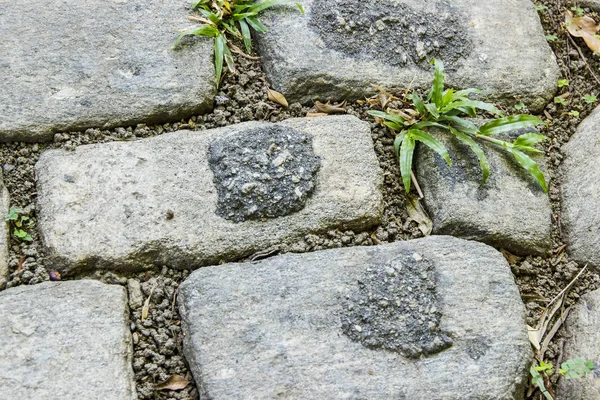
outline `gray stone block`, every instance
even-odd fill
[[[132,350],[126,293],[123,287],[106,285],[96,281],[46,282],[31,286],[21,286],[0,292],[0,399],[52,400],[79,399],[102,400],[106,399],[137,400],[133,371],[131,366]]]
[[[492,146],[481,145],[489,161],[491,174],[482,188],[481,183],[481,171],[478,160],[470,148],[449,135],[433,131],[434,135],[448,148],[453,165],[449,167],[443,159],[426,147],[419,144],[415,156],[415,173],[424,195],[424,204],[432,219],[434,234],[447,235],[481,241],[497,248],[503,248],[516,254],[527,255],[543,255],[552,247],[552,214],[549,198],[534,178],[521,168],[510,154]],[[538,163],[545,172],[545,161],[542,155],[533,157]]]
[[[564,336],[566,340],[563,352],[562,361],[571,359],[582,358],[593,361],[596,365],[600,365],[600,289],[582,296],[571,311],[564,326]],[[591,373],[586,378],[567,380],[562,378],[559,383],[557,399],[580,400],[600,400],[600,376],[596,373]]]
[[[487,245],[446,236],[432,237],[371,247],[355,247],[300,254],[284,254],[255,263],[233,264],[203,268],[193,272],[181,286],[178,299],[184,335],[184,351],[203,398],[210,399],[439,399],[523,399],[531,353],[526,331],[523,305],[509,267],[502,255]]]
[[[3,288],[8,280],[9,274],[9,270],[8,266],[9,258],[10,231],[8,223],[4,221],[4,217],[8,214],[10,207],[10,196],[8,191],[4,185],[2,170],[0,168],[0,289]]]
[[[600,209],[600,167],[598,163],[600,156],[600,108],[596,108],[593,113],[580,124],[576,132],[562,150],[566,157],[561,167],[563,180],[562,185],[562,224],[568,252],[573,260],[597,269],[600,268]]]
[[[599,11],[600,9],[600,0],[581,0],[576,3],[581,7],[588,7],[591,9],[595,11]]]
[[[148,264],[168,265],[178,268],[191,268],[238,259],[283,241],[300,238],[308,233],[326,231],[334,228],[365,229],[379,222],[383,211],[382,174],[375,154],[368,124],[352,116],[292,119],[276,124],[250,122],[207,131],[180,131],[144,140],[82,146],[72,152],[54,150],[43,153],[36,166],[38,198],[38,225],[42,239],[56,268],[65,273],[88,268],[139,269]],[[269,132],[275,128],[294,131],[308,140],[305,144],[277,142],[276,136],[261,141],[261,147],[251,146],[244,140],[247,134],[262,130]],[[312,153],[318,158],[316,176],[306,163]],[[292,207],[281,206],[291,195],[303,200]],[[232,153],[215,149],[229,143],[234,147]],[[235,198],[238,209],[230,209],[224,206]],[[309,190],[308,182],[315,187]]]
[[[438,58],[445,62],[450,86],[458,88],[476,87],[485,90],[491,99],[511,105],[522,99],[533,111],[541,111],[554,94],[560,73],[553,54],[547,43],[537,14],[530,0],[493,0],[484,2],[475,0],[436,1],[407,0],[387,1],[367,0],[300,0],[306,12],[303,17],[293,5],[268,10],[261,19],[269,29],[268,33],[256,36],[266,75],[274,88],[285,94],[289,101],[311,102],[316,99],[355,99],[377,92],[371,85],[376,84],[392,89],[423,88],[431,84],[433,73],[428,64],[431,58]]]
[[[216,89],[211,40],[205,39],[176,52],[170,49],[178,33],[175,28],[185,28],[191,24],[185,19],[189,13],[184,2],[129,0],[109,0],[97,2],[82,2],[78,0],[16,0],[0,3],[0,55],[0,116],[0,141],[38,141],[51,139],[56,131],[81,130],[90,127],[114,127],[145,122],[149,123],[176,120],[211,108]]]

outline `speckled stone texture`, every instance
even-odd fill
[[[261,18],[270,31],[256,37],[266,74],[274,89],[284,93],[289,101],[311,102],[316,99],[357,99],[376,92],[371,84],[378,84],[389,89],[424,88],[431,84],[433,73],[427,66],[430,59],[436,57],[447,63],[448,85],[459,89],[474,87],[485,90],[492,100],[497,100],[511,106],[520,99],[533,111],[541,111],[553,96],[560,73],[553,54],[546,41],[543,30],[533,4],[528,0],[492,0],[483,2],[478,0],[435,0],[431,1],[411,0],[300,0],[306,13],[304,17],[292,4],[270,9]]]
[[[9,225],[2,217],[0,220],[1,227],[0,225],[0,289],[2,289],[8,280],[9,270],[8,265],[10,236]],[[0,215],[5,216],[8,214],[10,205],[10,198],[9,193],[4,184],[2,172],[0,168]]]
[[[446,236],[434,236],[421,239],[370,247],[355,247],[300,254],[285,254],[254,263],[232,264],[203,268],[193,272],[180,287],[178,300],[184,335],[184,350],[202,397],[215,400],[228,399],[411,399],[523,399],[531,355],[524,319],[524,308],[508,264],[501,254],[487,245]],[[389,302],[396,302],[395,294],[374,290],[371,298],[356,296],[362,284],[381,289],[395,273],[399,281],[390,280],[386,284],[405,293],[400,300],[408,303],[399,310],[398,320],[404,317],[417,321],[422,313],[437,316],[440,331],[452,339],[452,344],[416,359],[404,357],[393,345],[398,340],[393,335],[378,338],[381,345],[368,346],[344,333],[344,320],[352,311],[349,306],[368,308],[368,302],[382,307],[380,295],[388,297]],[[422,292],[430,300],[417,302],[419,295],[410,295],[410,281],[429,281]],[[367,340],[370,334],[369,323],[378,320],[376,316],[352,325]],[[405,269],[407,265],[421,266],[430,264],[434,272],[415,276],[416,268]],[[424,329],[436,330],[435,323]],[[365,281],[365,273],[373,278]]]
[[[170,49],[178,34],[177,30],[191,25],[185,18],[190,14],[185,1],[177,2],[130,0],[108,0],[97,2],[84,2],[77,0],[13,0],[0,2],[0,77],[0,141],[38,141],[51,139],[54,132],[84,129],[90,127],[113,127],[139,123],[162,122],[179,119],[211,108],[216,89],[213,60],[212,41],[208,39],[196,40],[177,52]]]
[[[379,223],[383,211],[382,174],[373,146],[369,124],[351,116],[292,119],[279,123],[280,127],[292,129],[312,138],[312,150],[321,165],[314,179],[315,188],[303,208],[284,216],[236,222],[218,215],[218,192],[208,159],[210,146],[221,140],[233,140],[256,129],[272,129],[273,123],[250,122],[207,131],[180,131],[148,139],[130,142],[117,142],[77,147],[76,151],[53,150],[42,154],[36,166],[38,198],[38,227],[52,265],[64,274],[92,268],[122,269],[141,269],[149,264],[166,265],[182,269],[233,261],[287,240],[296,240],[312,232],[325,232],[334,228],[363,230]],[[294,155],[291,151],[286,158],[290,163]]]
[[[581,0],[576,3],[581,7],[588,7],[591,9],[595,11],[599,11],[600,9],[600,0]]]
[[[236,136],[230,136],[214,141],[209,148],[209,162],[219,197],[216,213],[224,218],[238,222],[246,220],[270,218],[288,215],[302,209],[315,189],[315,177],[320,165],[320,159],[314,155],[311,136],[288,127],[274,125],[245,131]]]
[[[565,343],[562,360],[581,358],[594,361],[595,365],[600,365],[600,289],[582,296],[571,311],[565,324]],[[567,380],[562,378],[559,383],[557,399],[574,400],[600,400],[600,374],[595,372],[582,379]]]
[[[514,159],[512,155],[494,146],[481,145],[489,161],[491,174],[482,188],[481,183],[481,170],[477,159],[470,148],[444,132],[433,130],[431,131],[448,149],[453,165],[449,167],[444,160],[428,148],[419,144],[415,156],[414,166],[416,176],[424,194],[423,202],[433,222],[433,233],[481,241],[497,248],[503,248],[515,254],[528,255],[544,255],[552,247],[552,213],[549,198],[534,178],[529,175]],[[532,155],[543,171],[547,171],[545,167],[546,162],[543,155]],[[514,140],[522,131],[509,132],[505,139]]]
[[[563,175],[562,190],[562,225],[567,245],[567,249],[572,259],[582,264],[588,264],[591,268],[600,269],[600,166],[598,162],[600,158],[600,108],[596,108],[579,126],[576,132],[562,149],[565,155],[564,163],[561,167]]]
[[[133,370],[131,366],[132,349],[128,315],[127,296],[124,288],[89,280],[62,282],[46,282],[31,286],[21,286],[0,292],[0,399],[52,400],[77,399],[103,400],[107,399],[136,400]]]

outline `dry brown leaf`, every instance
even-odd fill
[[[143,306],[141,315],[141,319],[144,320],[148,317],[149,313],[149,309],[150,301],[154,291],[156,288],[158,284],[158,279],[153,286],[148,297],[145,301]]]
[[[268,89],[268,99],[281,105],[287,108],[289,105],[284,95],[283,94],[271,89]]]
[[[157,390],[171,390],[173,391],[182,389],[186,387],[190,382],[184,377],[179,375],[174,374],[165,381],[156,385],[155,388]]]
[[[418,199],[412,196],[407,196],[406,203],[407,211],[409,218],[416,222],[420,231],[422,232],[425,237],[431,234],[433,225],[432,221]]]
[[[323,103],[316,101],[314,106],[315,110],[319,113],[333,114],[338,113],[346,113],[347,110],[346,105],[346,101],[339,103],[329,104],[331,102]]]
[[[565,26],[570,34],[575,37],[581,37],[589,48],[595,53],[600,51],[600,38],[595,36],[600,27],[593,19],[587,16],[578,17],[574,17],[571,11],[567,10],[565,14]]]
[[[321,113],[308,113],[307,112],[306,117],[318,117],[329,116],[327,115],[329,114],[320,112]]]

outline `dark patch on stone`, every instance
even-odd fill
[[[469,356],[474,360],[478,360],[486,354],[490,347],[490,342],[486,338],[480,337],[478,338],[470,339],[466,341],[466,351]]]
[[[437,353],[446,349],[452,345],[452,340],[439,329],[441,314],[436,292],[436,273],[432,263],[416,254],[399,256],[395,259],[382,264],[369,266],[358,281],[357,288],[349,294],[342,303],[342,330],[347,336],[371,349],[381,349],[397,352],[408,358],[416,358]]]
[[[315,0],[311,7],[309,26],[317,32],[328,48],[336,50],[353,57],[370,59],[375,58],[384,63],[398,67],[415,66],[425,69],[430,69],[429,61],[433,58],[442,59],[446,64],[448,70],[456,69],[458,63],[468,57],[472,50],[473,45],[464,26],[458,21],[466,21],[467,17],[461,13],[446,0],[440,0],[435,3],[435,13],[415,9],[397,1],[387,0]]]
[[[288,127],[275,125],[266,127],[250,129],[215,141],[209,146],[209,164],[214,176],[213,180],[218,192],[218,201],[216,213],[223,218],[237,222],[284,216],[302,210],[315,188],[315,178],[320,166],[320,159],[313,153],[312,139],[310,135]]]

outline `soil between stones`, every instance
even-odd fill
[[[591,74],[600,75],[600,59],[592,54],[580,39],[570,40],[561,24],[564,10],[574,5],[568,2],[544,0],[535,3],[549,7],[539,12],[547,35],[556,35],[558,40],[550,42],[565,79],[569,79],[569,87],[559,89],[559,94],[569,92],[566,106],[551,103],[546,107],[544,119],[549,119],[549,127],[541,132],[551,138],[546,147],[552,169],[548,172],[551,182],[549,195],[553,206],[554,251],[546,257],[518,257],[504,253],[510,263],[528,313],[528,324],[535,327],[546,302],[560,292],[575,276],[583,266],[570,261],[566,255],[561,237],[560,184],[561,177],[557,169],[563,158],[561,146],[566,143],[578,125],[599,103],[586,104],[584,95],[600,95],[600,85]],[[214,112],[178,122],[152,126],[140,125],[109,130],[89,129],[84,132],[56,133],[53,143],[43,144],[8,143],[0,145],[0,164],[3,168],[5,183],[11,195],[11,206],[21,207],[35,220],[35,203],[36,197],[34,167],[42,151],[51,148],[73,149],[79,145],[118,140],[133,140],[182,129],[208,129],[250,120],[278,121],[293,117],[304,117],[309,110],[309,105],[291,104],[287,110],[268,100],[266,93],[268,86],[258,61],[236,56],[239,76],[227,75],[216,98]],[[153,288],[149,317],[141,321],[141,306],[131,306],[131,328],[134,341],[134,365],[139,399],[197,399],[198,395],[182,353],[178,309],[174,307],[178,287],[189,272],[173,270],[166,266],[159,270],[149,267],[147,272],[125,277],[109,272],[98,272],[89,277],[108,283],[126,285],[128,278],[140,281],[142,298],[147,298]],[[269,254],[289,252],[307,252],[330,248],[359,245],[370,245],[422,237],[417,223],[409,218],[400,184],[399,172],[393,150],[393,135],[373,122],[366,112],[367,107],[351,104],[347,112],[371,123],[373,140],[385,179],[385,210],[381,225],[369,232],[331,231],[321,235],[307,235],[303,240],[293,243],[285,243],[268,250]],[[23,243],[12,237],[10,253],[10,276],[7,287],[38,283],[49,279],[50,267],[46,266],[39,237],[34,225],[27,230],[33,238],[32,243]],[[567,306],[574,304],[582,294],[600,287],[599,275],[586,272],[579,279],[567,295]],[[186,376],[191,383],[185,389],[175,392],[161,392],[154,390],[154,385],[168,378],[172,373]],[[560,329],[546,352],[547,359],[556,364],[562,362],[562,348],[564,340]],[[600,22],[600,16],[584,8],[586,14]],[[576,110],[580,115],[567,114]],[[530,398],[539,398],[535,392]]]

